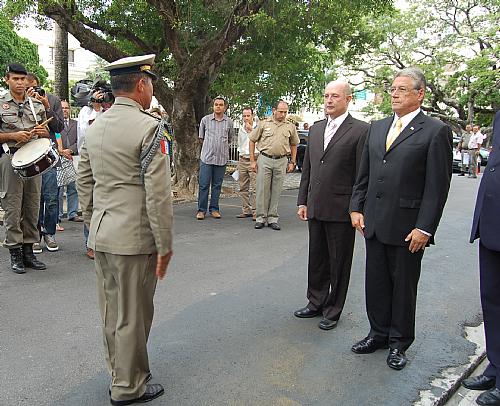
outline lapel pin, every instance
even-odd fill
[[[410,127],[410,130],[413,131],[414,129],[414,127]]]

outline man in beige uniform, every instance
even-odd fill
[[[294,124],[286,120],[288,105],[285,101],[279,100],[273,109],[273,115],[261,121],[256,129],[250,134],[249,139],[251,169],[257,172],[256,187],[256,229],[262,229],[266,222],[270,228],[277,231],[281,229],[278,223],[278,204],[283,185],[285,173],[295,170],[297,147],[300,141]],[[256,144],[260,152],[257,162],[255,158],[255,148]],[[291,155],[290,163],[286,158]]]
[[[12,168],[11,160],[14,153],[33,138],[40,137],[49,138],[48,128],[38,125],[47,119],[44,105],[36,99],[30,99],[26,93],[26,78],[27,72],[23,65],[13,63],[7,67],[5,80],[10,90],[0,98],[0,197],[2,206],[5,211],[4,222],[6,232],[3,246],[9,249],[11,258],[11,270],[16,273],[21,274],[25,273],[25,267],[41,270],[47,269],[45,265],[37,259],[33,253],[33,243],[40,241],[37,227],[40,201],[42,178],[38,176],[23,180]]]
[[[82,147],[78,173],[77,186],[85,221],[89,229],[88,246],[94,250],[99,302],[102,318],[107,365],[111,376],[110,400],[112,405],[126,405],[138,402],[146,402],[163,394],[163,387],[158,384],[145,384],[151,378],[147,349],[147,343],[153,317],[153,298],[157,280],[164,277],[172,252],[172,211],[169,158],[166,154],[164,132],[159,120],[144,112],[150,105],[153,93],[153,80],[157,77],[150,71],[155,55],[122,58],[106,67],[110,71],[112,91],[116,99],[114,105],[104,114],[98,117],[88,130]]]

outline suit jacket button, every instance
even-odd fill
[[[321,161],[320,161],[322,165],[324,162],[322,159]]]
[[[378,179],[378,182],[381,183],[383,182],[383,179]]]
[[[494,172],[495,170],[495,168],[490,168],[490,172]]]
[[[383,163],[384,164],[388,163],[387,162],[384,158]]]

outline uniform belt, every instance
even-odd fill
[[[280,159],[288,156],[286,155],[275,155],[277,156],[267,154],[261,151],[260,154],[261,154],[266,157],[272,159]]]

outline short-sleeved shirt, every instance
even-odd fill
[[[234,125],[232,120],[224,114],[221,120],[217,120],[213,113],[203,117],[200,123],[199,132],[199,139],[204,139],[200,158],[202,162],[206,164],[222,166],[226,164],[229,158],[229,144],[234,134]]]
[[[252,132],[249,137],[251,141],[255,142],[259,151],[272,156],[280,156],[289,155],[291,151],[290,146],[298,145],[300,142],[296,128],[294,124],[288,121],[278,122],[272,117],[262,120],[256,128]]]
[[[480,147],[483,141],[483,135],[479,132],[475,133],[473,133],[469,140],[468,145],[469,150],[474,149],[476,149]]]
[[[9,91],[0,98],[0,133],[8,133],[20,131],[28,131],[34,128],[39,123],[41,123],[46,120],[46,114],[45,109],[42,103],[35,99],[32,99],[34,112],[32,111],[30,105],[28,97],[26,95],[24,102],[19,103],[13,98],[11,93]],[[6,143],[10,146],[13,146],[17,143],[13,140]],[[35,121],[34,113],[37,116]]]

